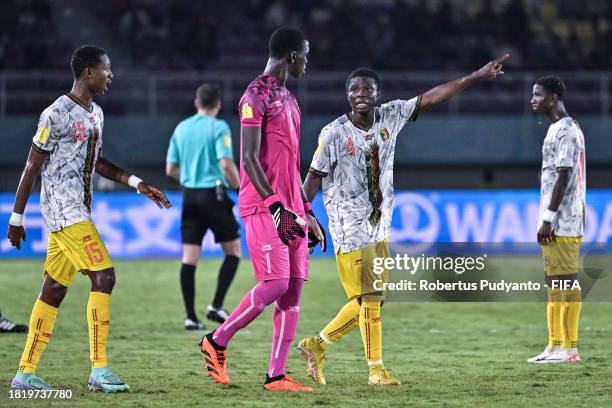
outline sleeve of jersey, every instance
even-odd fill
[[[563,128],[558,131],[556,142],[555,157],[554,162],[556,168],[573,168],[576,164],[577,157],[576,154],[576,139],[569,128]]]
[[[321,133],[318,139],[318,144],[311,163],[310,171],[316,175],[323,177],[327,176],[332,166],[332,154],[331,143],[333,143],[331,132],[326,128],[324,128]]]
[[[62,127],[62,112],[58,109],[49,106],[40,116],[36,133],[33,138],[32,145],[35,150],[46,153],[52,151],[58,143],[61,136],[60,131]]]
[[[225,121],[222,121],[217,124],[215,132],[215,147],[217,158],[219,160],[224,158],[229,159],[233,159],[232,141],[230,129],[228,125]]]
[[[257,127],[261,126],[265,113],[266,109],[264,100],[262,96],[255,94],[253,90],[248,90],[244,95],[240,102],[239,110],[241,126],[250,127]]]
[[[409,100],[401,100],[401,112],[402,116],[406,118],[407,121],[416,121],[417,117],[418,117],[421,100],[422,96],[420,95]]]
[[[382,105],[381,106],[381,111],[385,117],[384,119],[390,128],[392,135],[397,136],[405,124],[409,121],[416,121],[418,114],[421,99],[421,95],[408,100],[395,100]]]
[[[176,142],[176,138],[174,133],[172,137],[171,137],[167,153],[166,160],[167,163],[180,164],[180,156],[178,147]]]

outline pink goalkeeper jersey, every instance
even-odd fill
[[[301,189],[299,143],[300,131],[300,113],[296,99],[286,87],[278,82],[274,77],[263,74],[255,79],[248,87],[241,98],[239,104],[239,113],[242,127],[261,127],[261,140],[259,158],[260,163],[274,192],[277,193],[283,205],[303,216],[304,212]],[[244,168],[241,153],[239,204],[240,215],[244,216],[258,212],[269,212],[269,210],[256,190]]]

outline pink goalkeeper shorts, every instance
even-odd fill
[[[257,212],[243,217],[243,221],[246,232],[246,240],[248,249],[254,269],[256,281],[262,281],[286,278],[295,278],[308,279],[308,243],[307,238],[296,237],[295,241],[289,241],[288,247],[280,240],[270,212]]]

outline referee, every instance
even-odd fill
[[[226,293],[235,275],[241,254],[239,234],[239,226],[232,212],[233,202],[226,194],[226,187],[239,188],[239,173],[233,159],[231,134],[228,124],[223,120],[216,118],[221,108],[220,92],[217,86],[205,83],[197,89],[194,103],[197,113],[179,123],[171,137],[166,162],[166,175],[179,182],[184,189],[184,195],[181,222],[181,231],[183,247],[182,264],[180,274],[181,287],[187,315],[184,324],[186,330],[205,330],[195,312],[195,271],[200,256],[202,239],[209,228],[213,231],[216,242],[221,244],[225,256],[219,272],[218,283],[214,299],[207,309],[207,318],[220,323],[224,322],[228,316],[227,311],[222,307]]]

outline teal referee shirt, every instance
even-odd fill
[[[186,188],[208,188],[215,187],[217,180],[221,180],[224,186],[229,187],[218,161],[224,158],[233,160],[232,143],[230,128],[225,121],[214,117],[196,114],[178,123],[171,138],[167,154],[166,162],[175,164],[180,167],[180,184]]]

